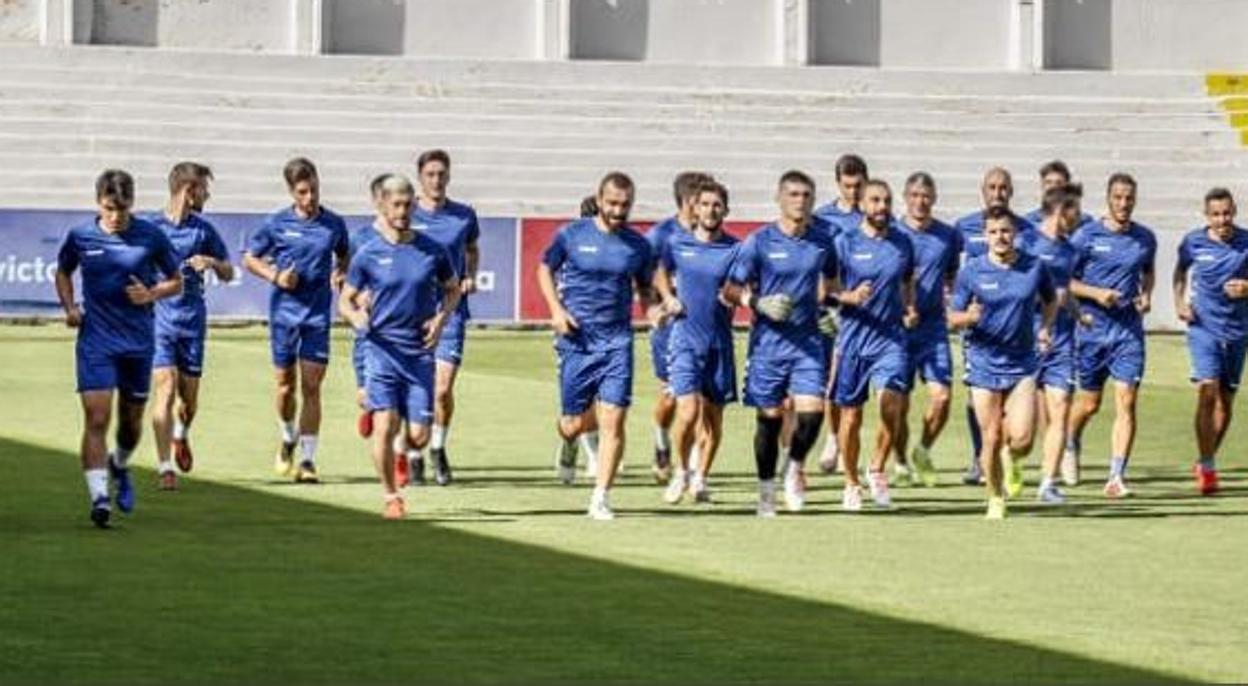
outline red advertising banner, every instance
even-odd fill
[[[519,301],[518,316],[521,321],[530,322],[549,320],[549,312],[538,287],[536,273],[543,253],[559,229],[571,219],[521,219],[521,230],[519,252]],[[755,221],[725,222],[725,230],[730,234],[742,239],[764,223]],[[647,221],[630,224],[636,229],[645,232],[656,222]],[[737,321],[748,321],[748,315],[739,309],[737,315]]]

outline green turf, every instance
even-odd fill
[[[1227,440],[1224,497],[1196,498],[1189,483],[1191,396],[1181,338],[1153,338],[1134,476],[1139,496],[1113,505],[1098,497],[1107,422],[1095,423],[1086,448],[1096,472],[1061,511],[1021,504],[1002,525],[983,522],[980,490],[953,485],[966,448],[960,416],[935,454],[947,485],[931,490],[895,489],[896,511],[849,516],[839,513],[839,479],[815,478],[810,513],[762,522],[753,517],[749,413],[732,409],[712,507],[666,507],[646,477],[652,385],[642,354],[625,480],[613,499],[621,518],[605,526],[582,517],[588,489],[556,486],[550,468],[556,397],[547,335],[472,332],[451,448],[460,480],[453,488],[409,491],[410,522],[381,522],[379,494],[363,444],[356,436],[345,338],[339,336],[327,389],[321,487],[299,487],[275,481],[269,470],[276,432],[271,415],[264,330],[213,331],[201,418],[193,432],[199,463],[180,493],[157,493],[150,472],[141,473],[139,511],[110,533],[92,531],[73,454],[79,425],[70,334],[56,327],[0,327],[0,481],[8,490],[0,502],[0,681],[479,682],[1066,681],[1248,680],[1248,600],[1244,600],[1248,430],[1236,427]],[[150,436],[135,462],[152,465]]]

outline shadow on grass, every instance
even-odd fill
[[[86,500],[75,459],[65,453],[0,439],[0,483],[23,485],[7,491],[0,514],[0,682],[176,682],[319,683],[480,682],[506,683],[579,682],[741,683],[760,682],[1173,682],[1170,676],[926,624],[893,619],[838,605],[798,600],[751,589],[655,572],[432,526],[427,521],[383,522],[378,516],[203,482],[176,494],[155,494],[150,473],[139,474],[139,511],[110,532],[96,531],[86,520]]]

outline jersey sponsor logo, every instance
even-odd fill
[[[283,235],[287,237],[292,237],[297,238],[302,237],[302,233],[298,231],[294,230],[287,229],[282,232],[282,236]]]
[[[677,255],[684,257],[692,257],[696,256],[696,251],[689,249],[686,249],[678,251]]]
[[[978,285],[984,290],[990,291],[999,289],[999,282],[982,282]]]
[[[864,253],[860,252],[858,253],[854,253],[851,257],[855,260],[870,260],[874,258],[874,253]]]
[[[380,265],[387,266],[393,264],[393,258],[389,257],[377,257],[376,262]]]
[[[1195,257],[1195,261],[1202,262],[1212,262],[1216,261],[1216,257],[1214,255],[1207,253],[1197,253]]]
[[[1103,253],[1112,252],[1113,250],[1112,246],[1105,244],[1093,244],[1092,249],[1094,252]]]
[[[88,249],[83,252],[84,256],[89,257],[94,257],[102,255],[105,253],[105,249],[101,248],[96,249]]]
[[[775,260],[783,259],[787,259],[790,255],[786,252],[780,251],[782,252],[772,252],[767,254],[768,259],[777,259]]]
[[[577,251],[584,253],[595,254],[599,252],[598,247],[593,245],[581,245],[577,247]]]
[[[425,223],[417,223],[412,225],[412,229],[416,231],[426,231],[429,229],[429,225]]]

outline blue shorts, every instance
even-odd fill
[[[1195,382],[1205,380],[1218,380],[1224,389],[1233,392],[1237,390],[1241,381],[1245,365],[1245,358],[1248,351],[1248,340],[1242,340],[1229,342],[1221,340],[1200,327],[1191,327],[1188,331],[1187,340],[1191,361],[1191,380]]]
[[[76,347],[77,392],[82,393],[92,391],[106,391],[117,390],[123,400],[133,403],[142,403],[147,399],[150,388],[152,372],[152,353],[142,353],[112,354],[98,351],[82,345],[81,340]]]
[[[778,408],[788,396],[810,396],[822,398],[827,388],[828,372],[828,357],[823,343],[817,343],[787,355],[763,355],[751,353],[746,363],[744,403],[755,408]]]
[[[652,365],[655,376],[658,380],[665,383],[669,382],[670,377],[669,364],[669,344],[672,328],[670,323],[654,329],[650,332],[649,341]]]
[[[1077,361],[1078,384],[1081,389],[1095,392],[1102,389],[1106,380],[1111,377],[1116,381],[1135,386],[1141,383],[1145,368],[1145,341],[1142,334],[1120,331],[1102,337],[1092,338],[1084,336],[1079,339],[1077,345]]]
[[[1053,348],[1040,355],[1037,375],[1037,385],[1041,388],[1051,388],[1073,393],[1076,385],[1076,366],[1074,345],[1057,348]]]
[[[669,358],[670,375],[669,382],[669,391],[675,397],[700,394],[716,405],[722,406],[737,400],[737,386],[733,347],[722,348],[712,347],[704,351],[696,351],[691,348],[683,347],[678,350],[673,350]]]
[[[275,322],[270,322],[270,337],[272,361],[276,368],[285,369],[294,366],[298,359],[324,365],[328,364],[330,348],[330,330],[328,325],[287,324]]]
[[[443,329],[436,347],[435,356],[437,360],[457,366],[462,365],[466,335],[466,330],[468,318],[462,311],[458,309],[449,316]]]
[[[197,378],[202,376],[206,336],[202,335],[195,336],[179,335],[175,333],[157,333],[155,341],[155,350],[152,364],[153,368],[165,368],[176,367],[179,373],[188,377]]]
[[[429,424],[432,420],[432,408],[435,362],[433,355],[426,353],[412,357],[397,358],[378,347],[370,345],[366,357],[365,388],[369,410],[374,412],[392,410],[404,419],[417,424]]]
[[[953,376],[951,347],[947,332],[910,332],[908,343],[908,352],[910,363],[909,385],[913,386],[916,376],[924,383],[935,383],[951,387]]]
[[[843,347],[840,351],[831,398],[840,407],[859,407],[869,399],[871,387],[890,390],[904,394],[909,393],[912,373],[910,358],[903,343],[896,343],[882,348],[869,355],[862,354],[851,346]]]
[[[368,346],[368,342],[364,335],[356,332],[353,340],[352,351],[352,364],[356,386],[357,390],[365,388],[367,375],[366,372],[366,363]]]
[[[556,348],[558,362],[561,411],[564,416],[579,415],[591,408],[595,400],[622,408],[630,406],[631,402],[634,364],[632,345],[604,351],[582,351]]]
[[[1001,392],[1008,392],[1024,379],[1035,377],[1039,368],[1039,356],[1033,350],[1027,354],[1005,359],[995,358],[985,351],[967,346],[965,353],[966,365],[964,379],[965,384],[969,387]]]

